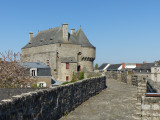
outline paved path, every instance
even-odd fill
[[[107,86],[108,88],[103,91],[99,94],[91,98],[82,104],[73,111],[66,116],[63,117],[59,120],[134,120],[134,116],[136,112],[135,110],[136,98],[136,87],[128,85],[124,83],[119,82],[114,80],[107,80]]]

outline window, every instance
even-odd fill
[[[46,82],[38,82],[37,85],[39,87],[47,87]]]
[[[66,63],[66,69],[69,69],[69,63]]]
[[[34,76],[36,76],[36,71],[34,70],[33,69],[31,75]]]
[[[81,69],[81,67],[80,64],[77,68],[77,72],[78,70],[80,73]]]
[[[153,71],[157,72],[157,68],[153,68],[156,70]]]
[[[49,60],[46,60],[46,63],[49,67],[50,62],[49,64]]]
[[[69,76],[66,76],[66,81],[69,81]]]
[[[30,76],[37,76],[37,68],[31,68],[30,71]]]
[[[157,83],[157,75],[155,75],[155,80]]]

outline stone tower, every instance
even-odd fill
[[[58,27],[38,32],[33,38],[33,33],[29,32],[29,43],[22,48],[22,52],[21,61],[24,62],[43,62],[50,66],[52,75],[55,79],[63,81],[71,81],[73,72],[78,72],[80,71],[89,72],[93,71],[93,62],[95,58],[95,47],[91,44],[81,28],[79,28],[75,33],[75,29],[71,29],[71,33],[68,32],[68,24],[64,23],[61,27]]]

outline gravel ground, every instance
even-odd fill
[[[107,89],[104,90],[99,94],[91,98],[82,104],[73,111],[67,115],[61,118],[60,120],[134,120],[134,117],[136,112],[135,108],[136,102],[136,98],[137,90],[135,86],[131,86],[124,83],[113,80],[107,80]]]

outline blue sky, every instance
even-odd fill
[[[74,28],[77,30],[81,25],[83,30],[90,41],[96,48],[96,58],[95,63],[101,64],[105,62],[112,63],[123,63],[121,62],[131,63],[135,62],[139,63],[144,61],[151,62],[155,61],[160,59],[160,0],[78,0],[40,0],[17,0],[11,1],[7,0],[3,1],[1,0],[0,3],[0,51],[5,52],[3,51],[12,50],[16,52],[20,52],[22,47],[28,42],[28,33],[31,32],[35,34],[39,31],[60,26],[64,23],[69,23],[69,28]]]

